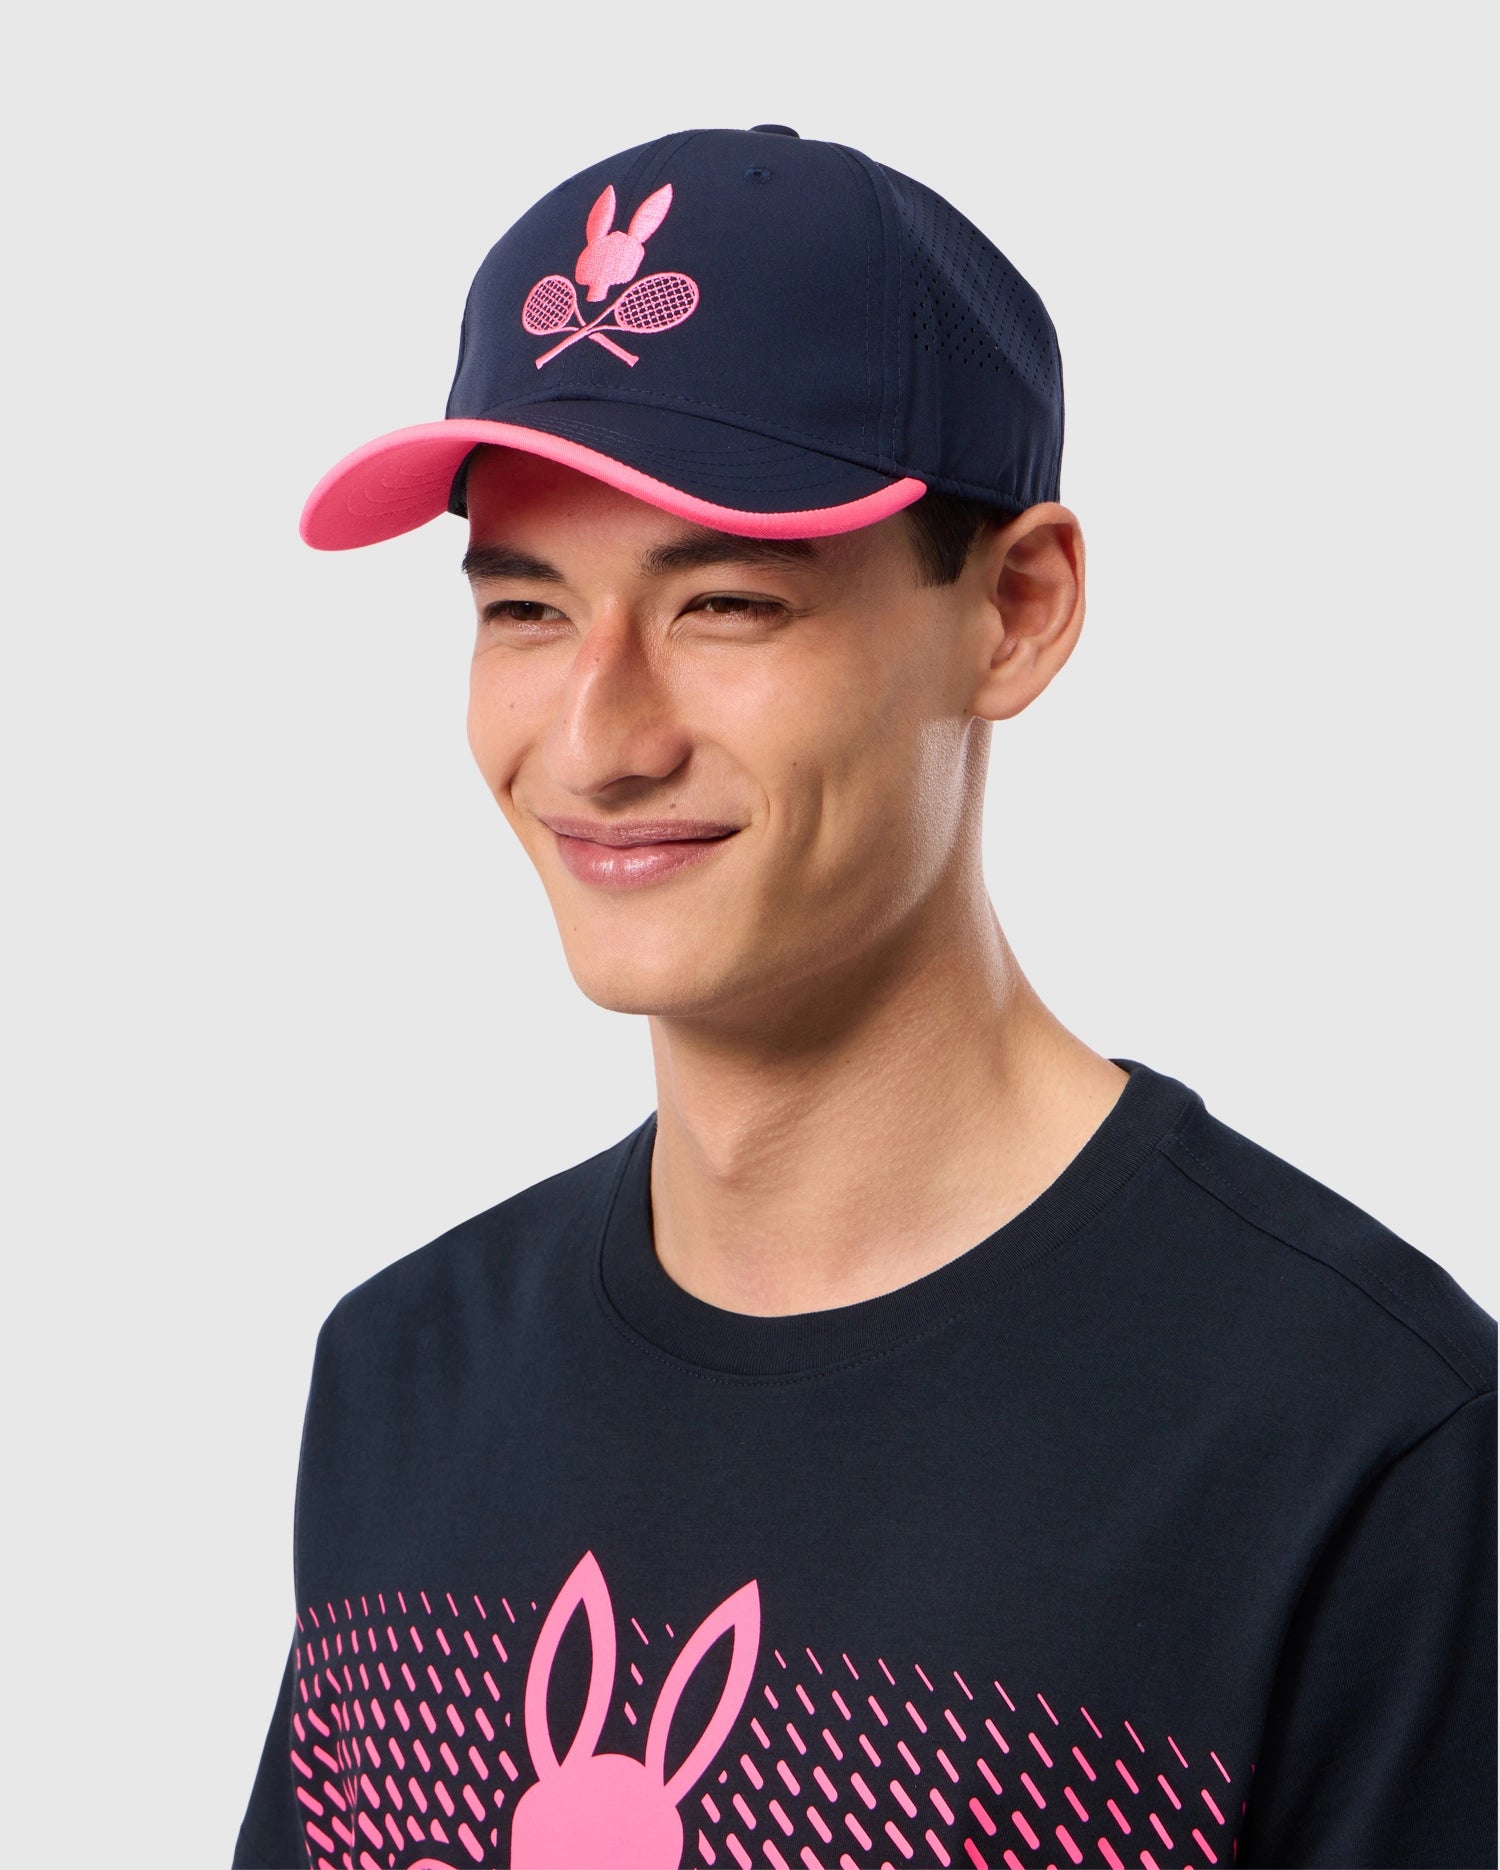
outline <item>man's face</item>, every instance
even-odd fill
[[[920,915],[975,841],[989,725],[966,712],[991,651],[976,579],[922,588],[902,515],[842,536],[778,547],[699,528],[569,468],[510,450],[484,449],[469,472],[470,574],[478,614],[467,735],[481,773],[541,875],[577,985],[596,1003],[619,1011],[681,1015],[731,1012],[761,1021],[796,986],[829,987]],[[705,821],[729,834],[665,852],[690,861],[662,870],[657,852],[567,842],[547,819],[628,830],[634,821]]]

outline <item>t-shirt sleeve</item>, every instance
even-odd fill
[[[1321,1866],[1391,1870],[1483,1870],[1496,1865],[1496,1393],[1473,1396],[1380,1472],[1354,1503],[1315,1567],[1289,1627],[1271,1693],[1267,1721],[1251,1785],[1237,1870],[1312,1870]]]
[[[294,1679],[295,1636],[287,1660],[251,1795],[238,1835],[231,1870],[307,1870],[308,1858],[292,1782],[290,1721]]]

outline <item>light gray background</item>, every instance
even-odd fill
[[[7,60],[6,542],[7,1074],[12,1706],[21,1741],[4,1851],[19,1861],[33,1822],[60,1821],[78,1862],[224,1863],[248,1792],[291,1626],[291,1495],[314,1333],[345,1289],[465,1217],[617,1140],[654,1106],[646,1024],[595,1009],[571,983],[542,890],[468,760],[462,721],[471,630],[455,519],[359,554],[315,555],[295,533],[304,494],[342,452],[386,429],[442,414],[466,285],[488,246],[541,191],[609,152],[680,127],[782,120],[920,175],[981,224],[1042,292],[1060,331],[1069,411],[1062,486],[1089,544],[1089,617],[1077,653],[1040,702],[996,734],[986,837],[998,915],[1044,1000],[1089,1044],[1184,1078],[1218,1115],[1368,1208],[1495,1309],[1492,743],[1496,684],[1492,9],[1453,5],[585,6],[35,8]]]

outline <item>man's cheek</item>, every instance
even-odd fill
[[[515,738],[515,722],[512,712],[497,698],[477,687],[472,691],[466,718],[466,732],[471,752],[487,778],[495,776]]]

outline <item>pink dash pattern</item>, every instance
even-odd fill
[[[1158,1870],[1157,1851],[1184,1870],[1228,1870],[1236,1858],[1253,1769],[1233,1770],[1205,1733],[1128,1719],[1120,1709],[926,1657],[863,1656],[801,1640],[791,1630],[759,1644],[740,1710],[697,1767],[702,1780],[682,1806],[684,1863],[736,1870],[954,1870],[1075,1870],[1090,1861],[1118,1870]],[[425,1856],[453,1869],[529,1859],[510,1850],[513,1813],[538,1780],[524,1715],[527,1677],[545,1612],[562,1581],[509,1594],[415,1583],[299,1607],[294,1700],[285,1754],[312,1870],[396,1870]],[[642,1760],[650,1716],[683,1649],[673,1630],[690,1630],[707,1605],[611,1607],[620,1667],[601,1704],[599,1750]],[[1021,1703],[1035,1707],[1046,1726],[1016,1725],[1016,1747],[1006,1733]],[[508,1623],[502,1644],[487,1614],[492,1601]],[[673,1758],[693,1740],[678,1734]]]

